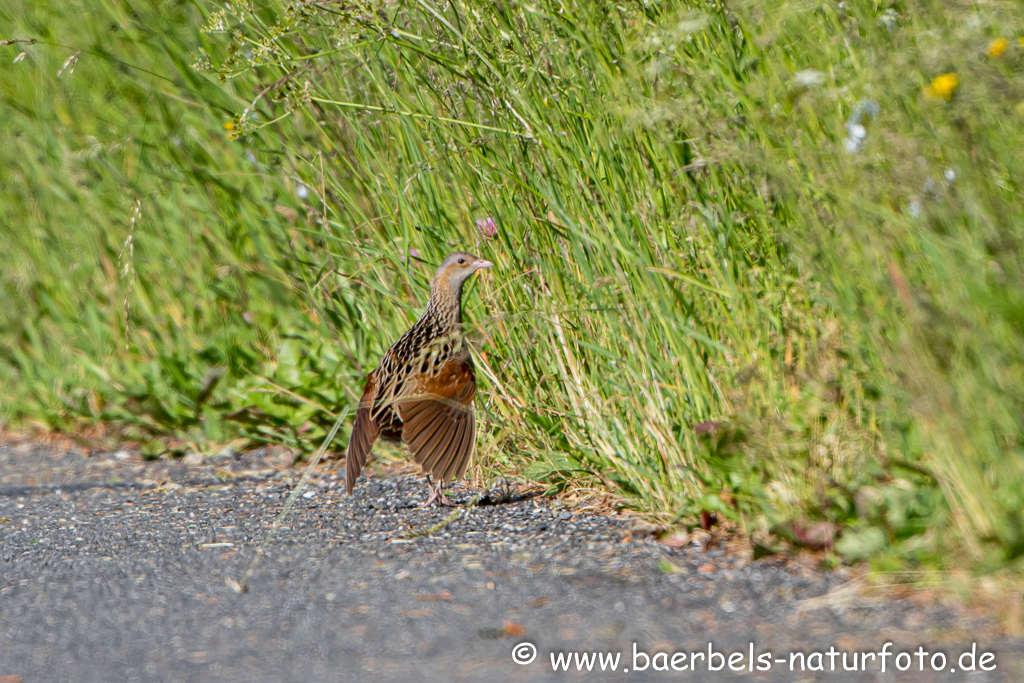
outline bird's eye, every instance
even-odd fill
[[[465,259],[463,258],[459,258],[458,261],[459,264],[463,264],[465,263]]]

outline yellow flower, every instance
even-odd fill
[[[234,122],[230,121],[225,121],[224,126],[225,130],[229,131],[233,131],[235,128]]]
[[[957,89],[959,82],[956,73],[948,73],[936,77],[932,80],[931,84],[925,91],[928,96],[934,98],[939,99],[950,100]]]
[[[1007,39],[1003,37],[999,37],[990,42],[986,50],[986,54],[990,57],[1001,57],[1009,45]]]

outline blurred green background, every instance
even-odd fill
[[[469,333],[478,344],[479,432],[476,485],[502,471],[563,488],[605,490],[662,524],[690,524],[703,509],[737,521],[769,552],[787,544],[825,550],[832,562],[871,557],[879,569],[968,567],[983,572],[1019,572],[1024,556],[1024,47],[1024,7],[1018,2],[646,2],[563,1],[442,3],[431,0],[330,3],[81,0],[61,3],[11,0],[0,9],[0,39],[36,39],[0,47],[0,422],[107,439],[136,439],[147,454],[225,451],[273,441],[306,453],[320,444],[340,407],[357,400],[366,371],[420,312],[433,268],[450,249],[472,250],[499,266],[475,283],[466,303]]]

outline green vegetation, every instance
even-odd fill
[[[0,225],[5,246],[0,274],[0,421],[73,432],[111,423],[149,449],[213,451],[270,441],[310,452],[323,439],[339,407],[357,400],[363,377],[388,344],[419,314],[433,265],[454,247],[472,250],[499,266],[475,284],[466,307],[478,348],[480,430],[477,472],[518,472],[555,486],[595,486],[670,524],[708,509],[799,544],[834,545],[840,556],[876,558],[877,566],[1020,568],[1024,551],[1024,49],[1024,10],[1015,2],[645,2],[564,1],[443,3],[426,0],[351,3],[80,1],[72,4],[14,0],[0,10],[2,37],[39,40],[0,48]]]

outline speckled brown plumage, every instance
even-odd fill
[[[455,252],[447,257],[435,273],[427,306],[420,318],[385,354],[376,369],[369,374],[356,415],[346,455],[346,488],[350,494],[377,437],[405,443],[424,472],[437,480],[437,488],[432,488],[430,501],[448,502],[439,492],[443,483],[461,477],[468,466],[475,441],[475,418],[472,404],[476,391],[474,368],[461,328],[461,294],[463,284],[475,271],[493,264],[466,252]]]

